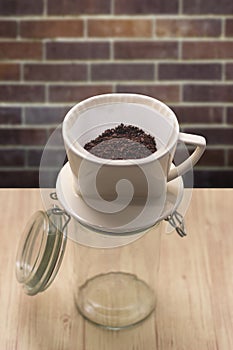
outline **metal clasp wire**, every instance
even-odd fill
[[[174,228],[175,228],[176,232],[182,237],[186,236],[187,235],[185,227],[184,220],[183,216],[177,211],[173,211],[175,212],[173,213],[166,218],[165,221],[168,221],[170,225]]]
[[[175,212],[173,213],[166,218],[165,221],[168,221],[170,225],[174,228],[175,228],[176,232],[182,237],[186,236],[187,235],[185,227],[184,220],[183,216],[177,211],[173,211]],[[67,212],[54,205],[54,209],[53,207],[52,210],[53,214],[58,215],[65,215],[67,219],[62,229],[63,231],[67,226],[68,224],[71,219],[70,215],[66,213]],[[50,198],[54,200],[58,200],[56,192],[52,192],[51,194],[50,192]]]
[[[50,194],[50,198],[54,200],[58,200],[57,193],[55,192],[51,192]]]
[[[71,219],[71,216],[64,210],[63,210],[56,205],[55,204],[51,210],[51,212],[55,215],[62,215],[66,217],[65,223],[64,224],[62,228],[63,233],[65,229],[68,225]],[[56,192],[52,192],[51,194],[50,192],[50,198],[54,200],[58,200]]]

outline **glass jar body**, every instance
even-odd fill
[[[74,261],[73,272],[73,288],[75,303],[76,307],[83,317],[96,324],[111,329],[119,329],[134,325],[142,321],[152,313],[156,305],[156,296],[160,256],[160,246],[161,234],[163,230],[164,222],[160,222],[145,233],[142,233],[140,238],[129,244],[122,246],[111,248],[96,248],[83,245],[71,241]]]

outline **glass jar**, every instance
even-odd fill
[[[72,259],[72,289],[76,307],[85,318],[94,323],[112,329],[119,329],[139,323],[151,314],[155,307],[160,251],[160,240],[165,222],[160,222],[150,229],[130,236],[122,236],[118,242],[115,237],[91,230],[76,221],[70,220],[70,228],[75,229],[69,240],[69,259]],[[35,213],[25,229],[25,235],[18,250],[16,269],[17,280],[23,284],[24,290],[28,295],[34,295],[47,289],[54,279],[61,264],[67,241],[67,215],[61,210],[56,208],[45,213],[41,211]],[[87,235],[91,246],[83,245],[83,239]],[[107,246],[103,247],[106,239],[108,241]],[[63,226],[63,230],[58,229]],[[128,244],[130,240],[134,242]],[[81,240],[82,244],[77,242]]]
[[[92,215],[90,221],[91,226],[86,224],[85,211],[80,210],[83,216],[78,219],[71,215],[57,197],[57,193],[47,189],[42,191],[43,203],[47,211],[39,211],[34,214],[29,221],[19,245],[16,264],[16,275],[18,280],[23,286],[25,292],[29,295],[34,295],[45,290],[50,286],[58,271],[68,242],[69,246],[68,253],[73,265],[72,274],[69,279],[72,283],[72,290],[76,307],[83,317],[96,324],[111,329],[120,329],[137,324],[145,319],[152,313],[156,306],[156,296],[159,265],[161,233],[166,231],[165,227],[166,223],[164,219],[168,218],[173,226],[178,226],[178,231],[183,229],[182,219],[175,222],[177,208],[183,196],[183,185],[182,178],[178,178],[168,189],[166,197],[166,203],[160,219],[154,225],[135,231],[118,233],[113,230],[102,230],[95,227],[93,220],[98,219]]]
[[[155,308],[160,251],[160,241],[164,223],[161,222],[146,232],[140,234],[141,236],[132,243],[123,246],[110,248],[98,248],[83,246],[73,242],[73,253],[75,266],[74,270],[73,289],[76,306],[80,313],[87,319],[98,325],[113,329],[119,329],[136,324],[148,317]],[[80,228],[86,230],[86,227]]]

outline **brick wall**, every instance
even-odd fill
[[[8,1],[0,0],[0,187],[31,187],[38,186],[38,167],[43,147],[52,130],[61,122],[66,112],[73,104],[92,95],[109,92],[135,92],[149,95],[162,100],[174,109],[181,124],[182,130],[204,135],[208,142],[207,150],[195,171],[195,186],[233,186],[233,180],[233,19],[233,0],[144,0],[60,0],[18,0]]]

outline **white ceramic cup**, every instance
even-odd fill
[[[160,101],[144,95],[123,93],[114,93],[95,96],[87,99],[74,106],[65,116],[62,129],[65,147],[72,172],[75,192],[87,199],[91,198],[97,202],[98,210],[106,210],[106,206],[101,208],[100,198],[111,201],[121,197],[125,205],[129,204],[133,196],[137,199],[146,201],[147,197],[160,199],[160,204],[164,202],[167,181],[170,181],[188,171],[197,163],[205,149],[206,143],[204,137],[180,132],[177,119],[173,111],[166,105]],[[97,157],[84,149],[84,145],[98,136],[107,129],[112,128],[122,123],[136,126],[155,137],[157,151],[145,158],[130,160],[110,160]],[[171,167],[178,142],[182,142],[195,146],[194,152],[182,163],[175,167]]]

